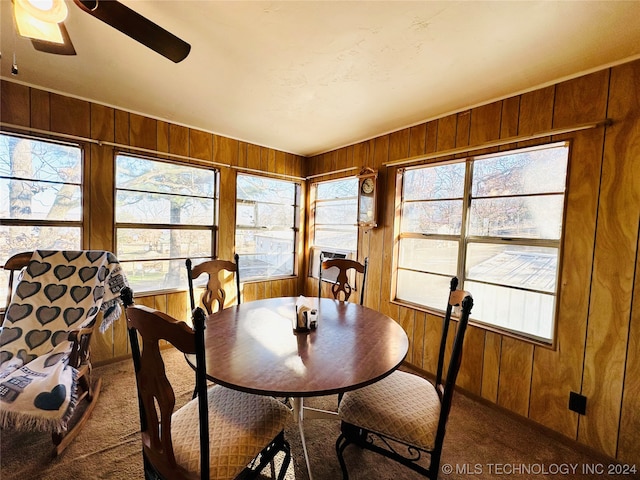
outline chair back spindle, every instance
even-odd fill
[[[225,288],[225,279],[221,277],[221,273],[225,272],[233,275],[235,279],[236,292],[237,298],[237,304],[241,305],[241,295],[239,265],[239,256],[236,252],[234,256],[234,262],[218,259],[204,262],[193,267],[191,258],[186,260],[187,275],[190,297],[191,311],[195,311],[196,305],[193,281],[198,278],[203,274],[207,274],[208,278],[205,290],[201,297],[201,301],[208,314],[212,314],[216,311],[222,310],[225,306],[227,295]]]
[[[349,259],[338,258],[324,259],[323,253],[320,253],[320,260],[318,292],[320,298],[322,295],[323,271],[331,268],[335,268],[339,269],[335,282],[332,282],[331,291],[335,299],[340,300],[342,295],[342,301],[348,301],[354,289],[349,280],[349,276],[351,272],[362,274],[362,280],[360,286],[360,305],[364,305],[364,296],[368,266],[368,258],[365,258],[364,263]],[[330,280],[323,279],[326,282]]]

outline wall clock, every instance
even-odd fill
[[[372,228],[377,226],[377,172],[370,168],[364,168],[357,176],[359,180],[358,199],[358,225]]]

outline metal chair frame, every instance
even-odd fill
[[[351,444],[373,451],[396,461],[423,475],[432,480],[437,479],[446,425],[450,410],[457,377],[461,363],[463,343],[473,302],[471,295],[467,291],[457,290],[458,280],[455,276],[451,281],[449,298],[443,322],[442,333],[439,350],[437,370],[434,385],[441,402],[441,408],[433,450],[425,450],[396,440],[377,432],[368,430],[344,421],[341,422],[341,433],[336,442],[336,451],[343,475],[343,480],[348,480],[348,473],[343,454],[346,447]],[[444,363],[447,340],[453,307],[461,305],[461,312],[445,379],[443,380]],[[425,454],[431,458],[427,468],[419,463]]]

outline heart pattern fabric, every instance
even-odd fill
[[[100,327],[102,332],[116,319],[120,317],[119,292],[128,282],[116,257],[111,252],[97,251],[36,251],[26,268],[7,309],[4,322],[0,331],[0,427],[24,424],[58,432],[65,430],[69,414],[75,408],[77,371],[68,364],[71,347],[69,332],[74,329],[91,325],[100,311],[104,313]]]
[[[42,284],[39,282],[34,282],[22,281],[18,286],[16,290],[17,296],[24,300],[25,299],[37,293],[40,289]]]

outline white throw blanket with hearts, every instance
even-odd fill
[[[120,290],[128,284],[117,258],[112,253],[103,251],[36,251],[17,286],[6,312],[0,335],[0,426],[22,429],[64,432],[77,403],[77,370],[67,364],[72,345],[67,336],[71,330],[91,325],[100,311],[104,314],[99,330],[103,332],[120,316]]]

